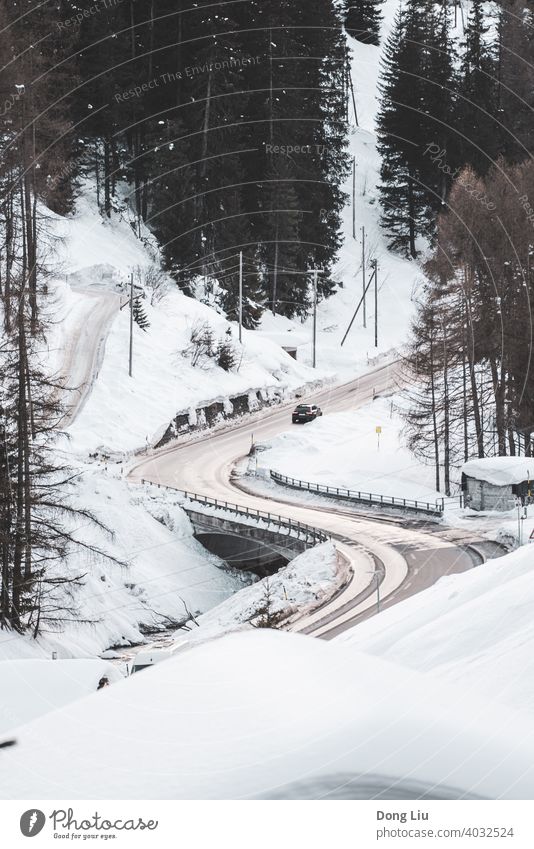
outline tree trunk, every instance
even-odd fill
[[[411,175],[408,178],[408,214],[409,222],[408,220],[409,232],[409,251],[412,258],[416,258],[417,254],[415,242],[416,235],[415,234],[415,208],[413,192],[413,185]]]
[[[434,330],[432,327],[430,339],[430,368],[431,390],[432,416],[433,431],[434,453],[436,491],[441,492],[439,453],[439,441],[437,423],[435,380],[434,359],[434,348],[433,344],[434,336]]]
[[[490,365],[495,405],[495,417],[497,436],[497,448],[499,456],[506,456],[506,436],[505,417],[504,394],[504,385],[499,379],[499,373],[497,364],[494,358],[490,357]]]
[[[107,217],[111,218],[111,197],[110,174],[111,169],[110,160],[110,146],[109,139],[105,138],[104,141],[104,210]]]

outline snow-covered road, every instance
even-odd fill
[[[284,405],[272,411],[264,411],[261,419],[247,420],[229,430],[204,436],[193,442],[172,445],[138,462],[130,471],[130,479],[138,482],[142,479],[242,504],[254,509],[273,511],[273,500],[276,500],[276,512],[285,517],[312,525],[331,534],[351,561],[355,576],[345,589],[319,611],[298,621],[292,628],[330,638],[350,627],[362,616],[370,615],[376,607],[374,570],[383,566],[385,571],[381,586],[382,605],[387,606],[430,586],[443,575],[472,569],[473,560],[468,551],[421,523],[409,523],[405,526],[390,518],[376,519],[356,514],[342,507],[321,505],[299,500],[294,493],[283,490],[269,498],[243,488],[234,472],[235,463],[248,454],[251,444],[265,441],[290,427],[292,405]],[[325,414],[360,407],[370,402],[374,396],[394,390],[398,382],[398,364],[392,363],[378,367],[353,381],[314,393],[313,400],[322,406]]]
[[[106,339],[111,324],[119,309],[121,296],[108,290],[93,288],[77,288],[73,291],[80,295],[70,312],[68,325],[69,335],[62,353],[60,369],[61,381],[65,388],[65,414],[60,426],[66,428],[71,424],[82,408],[97,376],[103,356]]]

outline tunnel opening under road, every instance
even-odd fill
[[[290,558],[283,555],[268,543],[227,533],[203,532],[195,534],[195,538],[211,553],[216,555],[233,567],[253,573],[260,578],[264,578],[276,573],[289,562]]]

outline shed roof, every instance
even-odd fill
[[[259,337],[263,337],[283,348],[297,348],[305,344],[309,343],[310,340],[302,333],[289,331],[268,331],[261,330],[255,331],[255,335]]]
[[[461,471],[467,476],[499,486],[518,484],[524,481],[531,480],[534,475],[534,457],[493,457],[487,458],[470,460],[462,466]]]

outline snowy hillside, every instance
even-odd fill
[[[230,325],[222,315],[197,300],[184,296],[173,281],[161,274],[162,286],[155,298],[149,287],[143,287],[144,272],[157,266],[157,248],[147,231],[144,244],[136,237],[127,219],[117,215],[107,223],[97,211],[93,187],[89,182],[73,216],[66,218],[50,216],[56,235],[55,259],[56,279],[49,286],[49,307],[61,321],[55,321],[49,340],[50,366],[67,375],[67,385],[74,390],[84,379],[98,376],[75,422],[69,429],[72,450],[83,455],[101,448],[114,452],[128,452],[154,443],[177,413],[192,410],[201,404],[255,391],[263,392],[266,400],[275,393],[281,396],[328,374],[324,368],[319,375],[298,364],[278,346],[246,330],[241,349],[234,324],[231,340],[236,352],[236,367],[227,372],[208,359],[194,366],[190,349],[192,331],[207,325],[213,332],[215,342],[227,340]],[[132,271],[149,326],[144,330],[134,323],[133,354],[133,378],[128,377],[129,339],[129,309],[119,309],[128,302],[130,275]],[[101,325],[90,326],[95,310],[104,304]]]
[[[148,627],[158,631],[188,620],[191,614],[201,613],[216,605],[242,587],[249,579],[242,573],[230,572],[218,558],[208,553],[194,538],[189,521],[173,496],[129,485],[96,467],[86,467],[73,493],[73,503],[89,511],[109,529],[109,533],[85,522],[77,532],[77,537],[85,543],[97,546],[118,562],[82,550],[74,551],[68,563],[70,576],[81,576],[83,586],[74,589],[72,603],[75,613],[57,629],[50,629],[36,641],[28,637],[0,630],[0,659],[23,657],[50,657],[53,650],[62,658],[98,655],[111,646],[127,646],[145,641]]]
[[[198,618],[187,637],[191,643],[221,636],[225,633],[243,627],[264,627],[271,618],[273,628],[293,616],[302,614],[322,604],[337,591],[346,580],[346,573],[336,564],[336,551],[332,542],[319,545],[296,557],[275,574],[237,592],[231,597]],[[175,635],[178,639],[184,636],[184,630],[178,630]]]

